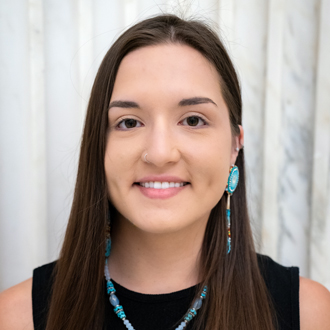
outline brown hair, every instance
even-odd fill
[[[109,210],[104,165],[104,161],[107,131],[107,116],[109,104],[118,68],[124,56],[138,48],[165,43],[176,43],[188,45],[198,51],[213,64],[219,74],[222,94],[229,110],[232,134],[237,136],[242,119],[242,107],[240,85],[233,65],[219,37],[203,23],[196,21],[185,21],[173,15],[161,15],[143,21],[133,26],[120,36],[107,53],[98,71],[93,87],[88,107],[81,148],[78,171],[73,203],[63,246],[56,268],[55,277],[46,330],[102,329],[104,313],[104,281],[103,277],[106,222]],[[194,322],[194,329],[233,329],[268,330],[275,329],[272,310],[266,287],[260,272],[254,247],[247,209],[244,169],[244,151],[240,150],[236,163],[240,172],[240,182],[232,198],[231,206],[232,250],[228,256],[226,252],[227,243],[226,216],[226,198],[225,194],[211,212],[207,226],[201,252],[201,276],[203,280],[198,291],[207,283],[208,295]]]

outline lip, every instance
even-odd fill
[[[190,184],[180,187],[176,187],[164,189],[160,189],[148,188],[135,184],[134,186],[139,189],[142,194],[147,197],[151,199],[165,199],[170,198],[176,195],[184,189],[188,189],[186,188],[190,186]],[[175,181],[170,181],[173,182]]]
[[[165,182],[170,182],[179,183],[183,182],[184,183],[188,182],[188,181],[176,176],[164,175],[149,175],[151,176],[146,176],[142,178],[137,180],[136,182],[140,183],[143,182]]]

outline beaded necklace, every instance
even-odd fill
[[[112,282],[110,276],[108,268],[108,258],[110,254],[111,249],[110,226],[109,224],[107,228],[106,239],[105,266],[104,271],[105,277],[107,284],[107,293],[110,295],[109,300],[111,304],[114,308],[114,311],[119,318],[121,319],[128,330],[134,330],[134,328],[130,322],[126,317],[123,307],[120,305],[119,300],[115,294],[116,291]],[[239,171],[237,165],[232,165],[230,168],[226,191],[228,195],[227,204],[227,211],[226,209],[228,231],[227,238],[227,254],[229,254],[231,250],[231,246],[230,213],[230,198],[233,193],[238,185],[239,177]],[[183,330],[192,319],[197,315],[197,311],[201,308],[203,299],[205,299],[207,291],[207,286],[204,287],[199,298],[195,299],[192,305],[188,310],[179,326],[174,330]]]
[[[119,318],[121,319],[128,330],[135,330],[131,323],[127,318],[123,308],[120,304],[118,297],[115,294],[116,290],[111,280],[108,267],[108,256],[105,261],[104,273],[107,284],[107,292],[110,296],[109,298],[110,304],[114,307],[114,311]],[[192,305],[188,310],[179,326],[174,330],[183,330],[192,319],[197,315],[197,311],[201,308],[203,300],[206,296],[207,292],[207,286],[205,286],[202,291],[200,296],[194,301]]]

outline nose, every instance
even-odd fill
[[[180,154],[178,142],[179,142],[175,135],[175,130],[168,125],[164,123],[159,123],[150,129],[150,130],[146,137],[146,147],[142,157],[147,153],[147,159],[149,163],[155,166],[159,167],[163,167],[169,164],[178,162],[180,158]]]

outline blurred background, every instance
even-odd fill
[[[90,90],[98,67],[105,53],[117,37],[127,28],[138,21],[161,12],[174,13],[185,18],[193,17],[206,21],[218,31],[228,50],[239,73],[243,94],[243,125],[245,129],[245,148],[251,220],[257,249],[283,264],[299,266],[301,275],[317,280],[330,289],[330,22],[330,0],[202,0],[198,1],[134,0],[0,0],[0,291],[30,277],[34,268],[57,258],[63,238],[72,200],[83,123]]]

